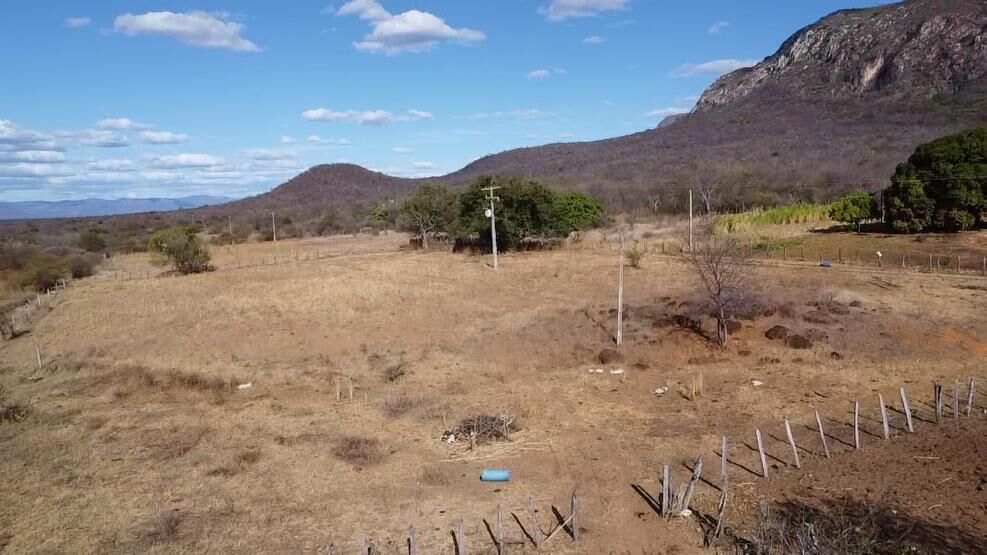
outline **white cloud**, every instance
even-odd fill
[[[12,164],[0,164],[0,177],[22,177],[31,178],[54,177],[63,177],[71,175],[75,172],[63,164],[21,163],[14,163]]]
[[[393,147],[392,150],[395,154],[400,154],[405,155],[407,154],[411,154],[415,151],[413,149],[404,147]]]
[[[691,77],[701,75],[711,75],[718,76],[742,68],[756,65],[760,61],[753,59],[721,59],[699,64],[683,64],[671,72],[669,76],[675,78],[680,78]]]
[[[285,150],[271,149],[250,149],[245,151],[245,155],[252,160],[263,161],[279,161],[294,160],[294,153]]]
[[[101,129],[126,130],[144,130],[151,129],[153,125],[139,123],[127,118],[107,118],[97,122],[96,126]]]
[[[688,108],[674,107],[667,107],[654,110],[646,113],[641,117],[650,118],[662,118],[670,116],[684,114],[690,111]]]
[[[114,21],[114,30],[128,36],[143,35],[160,35],[170,37],[190,46],[209,48],[218,48],[241,52],[257,52],[261,49],[255,44],[240,35],[247,28],[243,24],[228,20],[229,14],[214,14],[198,11],[179,13],[162,11],[145,13],[140,15],[126,14],[116,17]]]
[[[380,126],[396,122],[405,122],[423,120],[434,120],[434,114],[418,110],[409,110],[406,115],[396,116],[390,112],[382,110],[358,111],[354,110],[342,111],[336,111],[324,108],[317,108],[304,111],[301,116],[306,120],[336,123],[341,122],[357,123],[361,125]]]
[[[413,109],[408,111],[408,117],[415,120],[433,120],[435,119],[433,114],[429,112],[418,110]]]
[[[80,28],[85,27],[91,24],[92,20],[88,17],[69,17],[64,20],[64,25],[69,28]]]
[[[596,45],[601,44],[607,42],[607,39],[603,37],[595,35],[586,37],[582,41],[583,43],[592,45]]]
[[[139,135],[145,143],[156,145],[165,144],[178,144],[186,141],[190,138],[187,134],[164,131],[154,132],[156,131],[143,131]]]
[[[294,138],[289,136],[282,136],[280,139],[280,143],[285,145],[289,145],[297,143],[297,139]]]
[[[711,26],[707,30],[708,34],[714,34],[712,35],[718,34],[728,27],[730,23],[726,21],[719,21]]]
[[[126,136],[117,134],[106,130],[89,130],[76,133],[72,133],[66,134],[77,139],[80,144],[88,146],[103,148],[110,148],[125,147],[130,145],[130,139]]]
[[[345,3],[336,13],[337,16],[358,15],[362,20],[373,21],[382,21],[390,18],[391,14],[385,9],[375,0],[352,0]]]
[[[406,52],[425,52],[430,50],[440,41],[471,43],[483,41],[486,37],[483,32],[467,28],[454,28],[445,23],[442,19],[430,13],[417,10],[410,10],[397,15],[392,15],[375,0],[351,0],[345,4],[335,13],[339,16],[356,15],[361,19],[370,22],[373,30],[361,41],[353,44],[356,49],[365,52],[391,55]]]
[[[564,132],[559,134],[559,138],[563,139],[567,139],[574,138],[576,135],[574,133],[568,132]]]
[[[46,150],[23,150],[19,151],[0,151],[0,163],[59,163],[65,161],[65,156],[63,152]]]
[[[98,171],[119,172],[130,171],[134,171],[134,162],[128,159],[105,159],[101,160],[96,160],[86,164],[87,169]]]
[[[31,151],[53,151],[60,152],[64,150],[62,146],[55,142],[52,136],[27,129],[22,129],[9,120],[0,120],[0,151],[10,152]]]
[[[209,154],[197,154],[183,153],[174,155],[165,155],[151,159],[151,164],[156,167],[167,169],[196,168],[208,168],[223,165],[223,159]]]
[[[589,17],[596,16],[604,12],[622,10],[626,8],[629,0],[552,0],[548,6],[540,8],[539,12],[546,16],[549,20],[556,21],[561,21],[569,18],[578,17]]]
[[[422,161],[420,162],[414,162],[412,165],[413,168],[417,170],[432,170],[437,169],[437,165],[431,162]]]
[[[533,80],[543,79],[549,76],[552,73],[548,70],[540,69],[529,72],[526,76],[528,79]]]
[[[305,140],[309,143],[319,145],[327,145],[346,146],[351,144],[349,140],[343,139],[335,139],[323,138],[317,135],[309,135]]]

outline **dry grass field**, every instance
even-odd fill
[[[819,474],[842,465],[815,454],[813,407],[829,417],[835,457],[864,460],[841,441],[855,398],[865,405],[867,429],[874,431],[877,391],[892,399],[903,384],[927,415],[933,381],[982,376],[987,349],[987,280],[975,275],[951,275],[793,264],[758,267],[750,287],[758,304],[724,350],[673,322],[700,295],[691,269],[673,257],[645,256],[639,269],[626,268],[626,323],[621,361],[601,365],[597,353],[613,345],[617,255],[604,247],[506,255],[495,273],[486,257],[399,251],[408,238],[392,234],[213,248],[216,272],[180,278],[161,277],[142,254],[117,258],[104,274],[142,279],[93,278],[72,284],[25,336],[0,344],[0,374],[5,406],[27,407],[25,413],[0,424],[0,550],[12,553],[317,553],[356,553],[366,536],[382,553],[405,553],[409,527],[416,527],[419,553],[453,553],[452,531],[463,517],[470,554],[495,552],[484,519],[495,529],[498,503],[504,509],[508,536],[522,540],[514,514],[529,528],[528,498],[535,498],[545,530],[555,521],[552,505],[567,513],[570,493],[578,487],[582,505],[580,543],[560,533],[542,553],[691,553],[703,549],[695,519],[660,520],[631,486],[656,492],[661,465],[670,463],[680,484],[696,455],[704,455],[707,465],[693,505],[704,513],[716,505],[721,435],[732,437],[734,495],[727,526],[744,530],[758,495],[792,492],[803,474],[789,467],[781,420],[788,416],[807,449],[802,462]],[[913,452],[940,431],[924,420],[917,435],[883,445],[868,434],[869,462],[853,468],[906,477]],[[520,425],[509,443],[443,442],[443,432],[477,414],[513,415]],[[929,520],[987,535],[985,519],[941,507],[922,513]],[[759,468],[752,444],[755,425],[764,431],[776,474],[767,482],[742,468]],[[812,338],[812,348],[795,350],[764,335],[775,324]],[[481,483],[478,475],[487,467],[513,470],[509,483]],[[964,424],[982,438],[984,415],[978,413]],[[953,481],[973,492],[975,468]],[[37,368],[36,346],[44,352],[45,368]]]

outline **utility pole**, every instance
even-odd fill
[[[271,215],[272,219],[272,228],[273,242],[276,243],[277,241],[276,224],[275,215],[276,213],[272,211]]]
[[[618,294],[616,344],[619,348],[622,344],[623,310],[624,262],[624,237],[621,231],[620,238],[619,267],[618,282]]]
[[[228,215],[228,232],[231,237],[232,235],[232,221],[231,216]]]
[[[689,245],[689,252],[692,253],[693,251],[693,192],[691,188],[689,191],[689,236],[688,241]]]
[[[492,186],[481,189],[488,192],[488,198],[490,202],[490,207],[486,211],[486,215],[491,219],[491,233],[493,257],[493,266],[495,270],[498,268],[498,255],[495,218],[495,208],[494,201],[500,198],[493,195],[493,191],[501,187]]]

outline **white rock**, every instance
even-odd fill
[[[752,386],[757,387],[763,385],[763,382],[758,380],[752,380],[752,383],[751,381]]]
[[[669,389],[667,386],[662,386],[655,389],[655,394],[658,395],[662,395],[666,393]]]
[[[248,389],[252,387],[252,382],[247,382],[249,383],[240,384],[237,386],[238,390],[243,390]]]
[[[623,368],[619,368],[617,369],[610,370],[610,374],[615,374],[617,375],[625,373]]]

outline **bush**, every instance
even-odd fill
[[[171,264],[174,269],[182,274],[189,274],[209,271],[214,268],[209,265],[210,255],[208,250],[196,233],[196,228],[181,226],[155,232],[148,241],[148,250],[156,255],[158,264]]]
[[[90,229],[81,233],[78,243],[79,247],[87,251],[94,252],[103,252],[106,248],[106,241],[102,238],[100,230],[94,229]]]
[[[640,268],[640,263],[645,253],[643,249],[638,249],[640,248],[636,245],[625,253],[628,261],[629,265],[634,268]]]
[[[33,257],[21,271],[20,286],[40,291],[56,288],[59,280],[67,278],[70,274],[68,265],[64,259],[54,255],[42,253]]]
[[[91,254],[77,254],[68,257],[68,267],[72,278],[77,279],[91,276],[94,272],[101,259],[99,255]]]
[[[605,219],[603,205],[596,199],[580,192],[570,192],[556,197],[551,201],[551,215],[554,221],[553,226],[558,234],[566,236],[575,231],[580,231],[599,226],[603,224]]]

